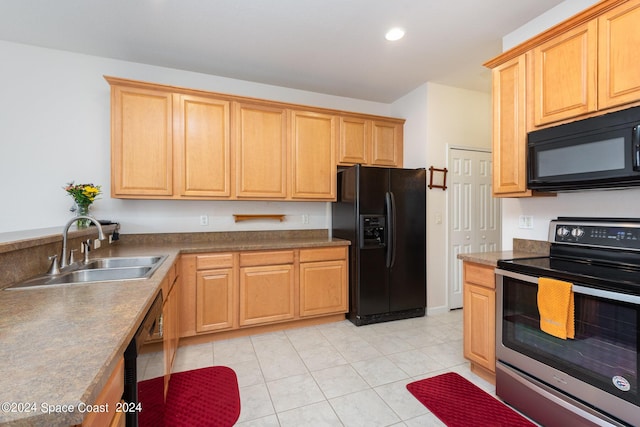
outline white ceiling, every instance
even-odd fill
[[[9,41],[197,72],[322,93],[388,103],[394,101],[427,81],[476,90],[490,91],[490,73],[480,65],[500,53],[502,37],[558,4],[563,0],[2,0],[0,4],[0,40]],[[407,35],[399,42],[387,42],[383,34],[392,26],[402,26]]]

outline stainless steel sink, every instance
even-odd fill
[[[50,284],[75,283],[79,283],[103,281],[124,280],[145,278],[151,269],[149,266],[143,266],[139,267],[115,268],[83,270],[76,271],[62,275],[51,280]]]
[[[91,260],[86,264],[75,264],[70,266],[69,270],[58,275],[42,275],[11,286],[5,289],[29,289],[59,285],[78,284],[111,281],[146,279],[152,276],[155,271],[161,264],[167,256],[142,256],[140,257],[120,257],[100,258]]]
[[[83,270],[92,269],[110,269],[128,267],[133,267],[152,266],[158,263],[158,262],[164,258],[160,256],[145,256],[141,257],[120,257],[100,258],[92,260],[82,268]]]

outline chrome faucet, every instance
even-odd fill
[[[68,246],[67,248],[68,232],[71,225],[80,219],[87,219],[94,223],[97,227],[99,236],[99,240],[105,240],[105,236],[102,228],[100,223],[95,219],[89,216],[77,216],[68,221],[68,223],[64,226],[63,233],[63,241],[61,258],[59,262],[59,268],[63,268],[69,265],[68,260]]]

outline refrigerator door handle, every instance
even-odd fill
[[[387,268],[393,267],[395,263],[396,242],[395,235],[395,199],[392,192],[387,192],[385,195],[385,205],[387,217],[387,222],[386,226],[387,230],[387,243],[386,264]]]

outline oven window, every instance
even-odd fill
[[[506,346],[630,402],[638,405],[638,307],[631,304],[574,293],[575,307],[575,339],[559,339],[540,330],[537,303],[537,285],[504,276],[503,293],[502,343]]]

